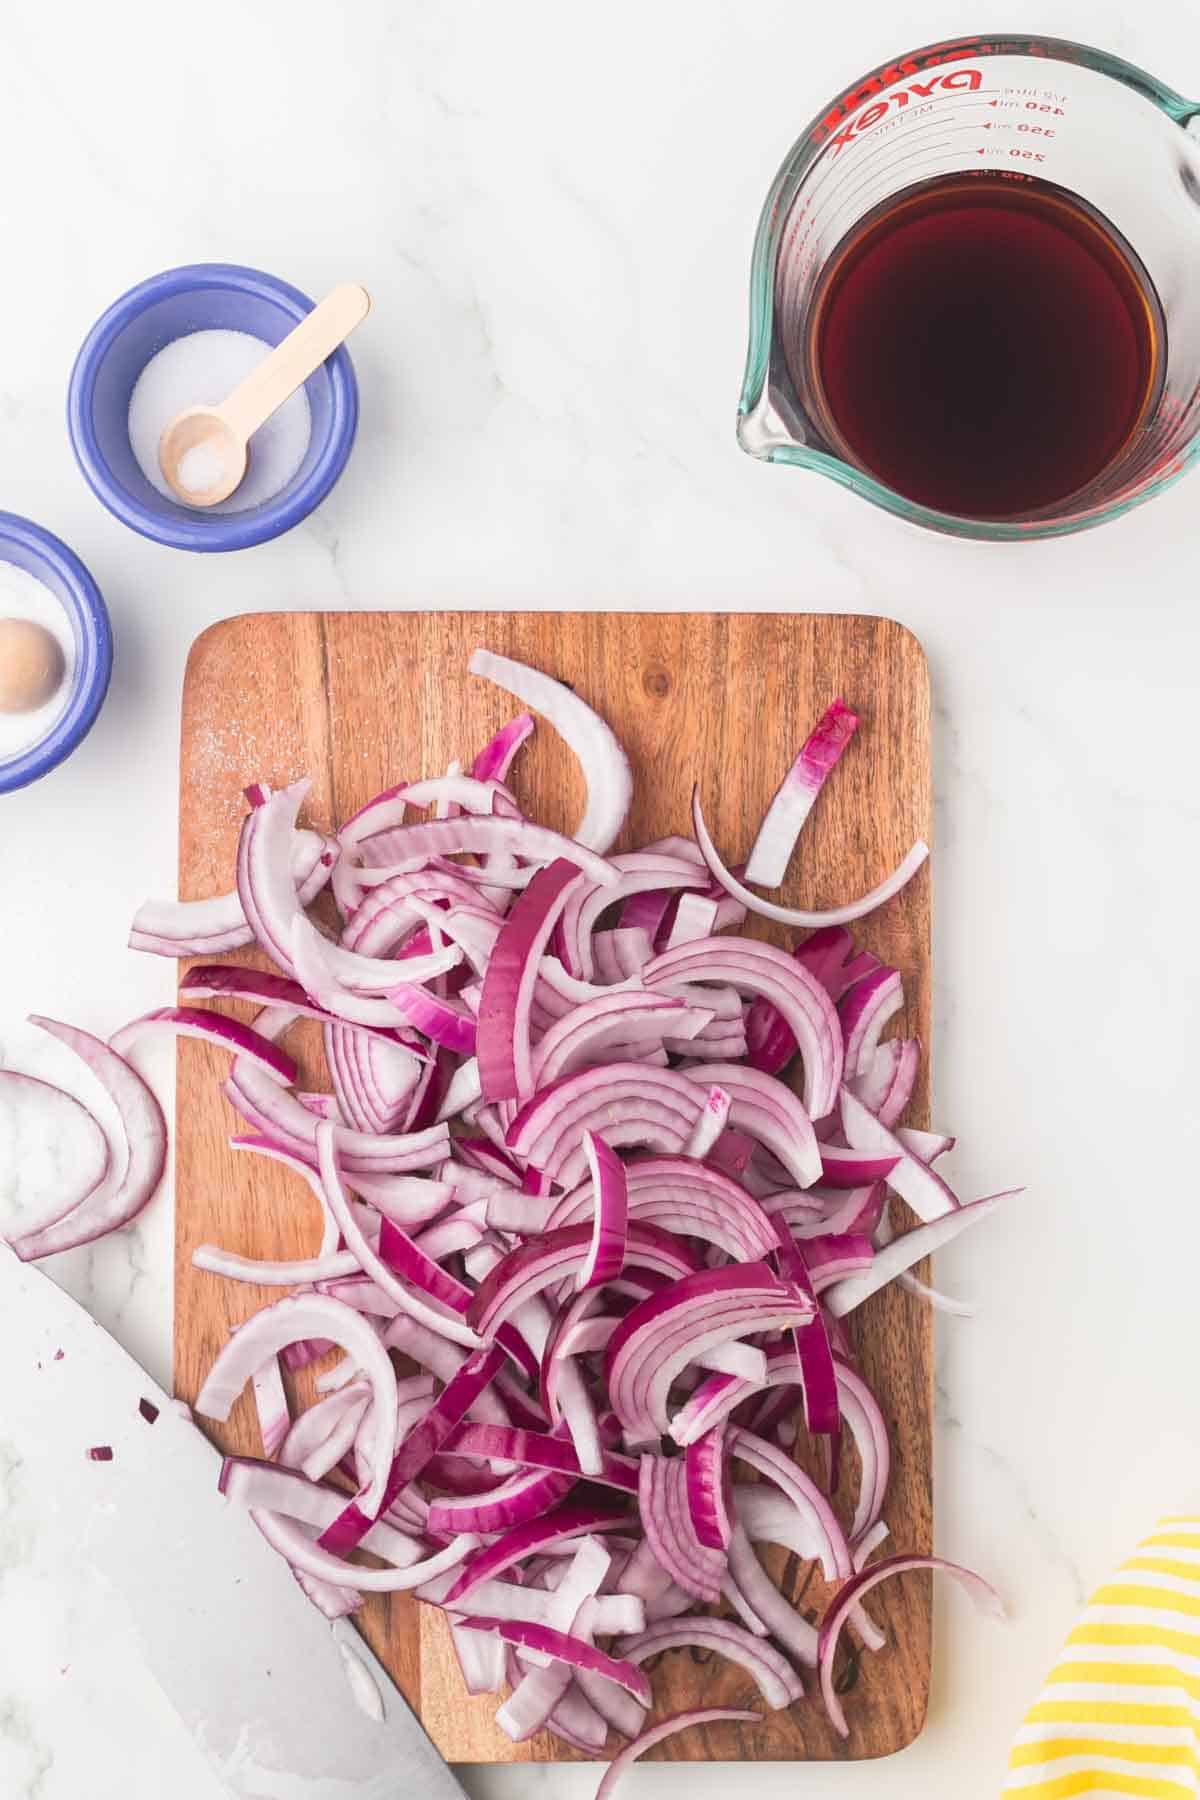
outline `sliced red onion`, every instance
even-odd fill
[[[327,1009],[313,1003],[299,983],[284,977],[232,964],[195,965],[183,978],[179,991],[182,998],[222,998],[251,1001],[273,1009],[285,1009],[295,1015],[327,1022],[331,1016]],[[377,1032],[386,1041],[396,1041],[395,1028],[355,1027],[370,1033]]]
[[[781,1592],[764,1570],[744,1529],[738,1524],[734,1530],[729,1552],[729,1570],[745,1601],[761,1619],[770,1635],[804,1666],[816,1668],[818,1660],[818,1633]]]
[[[902,1159],[903,1146],[897,1145],[893,1153],[876,1153],[821,1143],[822,1183],[836,1189],[860,1189],[888,1179]]]
[[[534,722],[529,713],[523,712],[502,728],[477,755],[472,766],[472,773],[476,779],[483,781],[492,780],[505,781],[517,752],[534,732]]]
[[[953,1136],[899,1125],[895,1131],[896,1138],[910,1153],[926,1164],[930,1164],[954,1148],[956,1140]]]
[[[146,901],[135,915],[128,940],[130,949],[171,957],[216,955],[251,944],[253,937],[236,890],[223,895],[200,901]],[[327,884],[338,858],[338,846],[313,831],[297,831],[293,838],[291,866],[300,906],[308,906]]]
[[[502,1351],[495,1347],[478,1351],[463,1363],[430,1407],[421,1412],[396,1446],[381,1503],[372,1510],[352,1502],[324,1530],[319,1541],[321,1548],[344,1555],[364,1541],[374,1519],[391,1508],[408,1484],[420,1474],[498,1373],[504,1359]]]
[[[732,1533],[733,1521],[724,1425],[717,1425],[689,1445],[684,1456],[687,1504],[696,1537],[705,1548],[726,1555]]]
[[[974,1572],[939,1557],[899,1555],[875,1564],[849,1579],[840,1590],[821,1624],[819,1662],[821,1690],[827,1713],[836,1731],[845,1739],[851,1734],[834,1684],[833,1670],[837,1647],[843,1627],[857,1604],[872,1589],[888,1578],[915,1570],[926,1570],[948,1574],[959,1582],[983,1612],[1002,1620],[1006,1617],[1004,1605],[994,1588]]]
[[[739,881],[720,859],[704,821],[697,788],[693,793],[692,814],[696,838],[709,871],[727,893],[754,913],[791,927],[806,929],[852,923],[874,911],[902,890],[928,858],[929,848],[922,840],[915,843],[901,863],[882,883],[856,900],[836,908],[817,910],[787,908],[765,900]]]
[[[444,1447],[448,1454],[482,1457],[523,1464],[580,1477],[582,1473],[575,1449],[564,1437],[491,1424],[465,1424],[456,1429]],[[603,1484],[618,1488],[627,1493],[637,1492],[637,1467],[635,1459],[603,1451],[601,1468],[591,1477]]]
[[[109,1142],[108,1172],[71,1210],[57,1220],[10,1240],[13,1251],[24,1262],[85,1244],[125,1225],[146,1206],[161,1180],[166,1161],[167,1133],[162,1111],[149,1088],[125,1058],[82,1029],[33,1014],[29,1021],[67,1045],[88,1067],[116,1106],[119,1123],[118,1135]]]
[[[729,1435],[733,1455],[766,1477],[784,1493],[805,1529],[801,1540],[806,1546],[800,1554],[819,1560],[827,1582],[850,1576],[852,1565],[849,1546],[832,1507],[813,1481],[781,1450],[745,1429],[737,1428]]]
[[[622,903],[640,893],[701,887],[705,884],[705,873],[693,864],[655,853],[638,851],[610,858],[610,865],[617,879],[608,888],[582,887],[573,894],[564,911],[562,921],[562,938],[567,953],[564,960],[573,974],[591,980],[595,972],[593,933],[600,916],[613,903]],[[622,912],[622,924],[628,928],[628,922]]]
[[[560,858],[541,871],[519,897],[497,936],[484,979],[477,1027],[477,1053],[482,1097],[489,1102],[527,1098],[534,1088],[529,1013],[541,959],[560,915],[580,877],[577,867]]]
[[[261,1134],[304,1159],[315,1161],[319,1121],[293,1096],[250,1064],[243,1064],[238,1059],[223,1090],[239,1114]],[[449,1144],[448,1128],[443,1124],[415,1132],[374,1136],[334,1125],[334,1139],[343,1169],[349,1176],[398,1174],[431,1167],[445,1160]]]
[[[704,1604],[719,1601],[726,1565],[725,1549],[708,1547],[698,1535],[689,1501],[688,1472],[683,1459],[665,1457],[652,1450],[641,1457],[639,1476],[638,1510],[648,1546],[662,1568],[678,1586]]]
[[[706,1063],[703,1067],[685,1071],[689,1078],[702,1086],[714,1081],[731,1096],[730,1124],[767,1146],[801,1187],[811,1186],[821,1175],[821,1151],[809,1117],[800,1102],[785,1085],[753,1069],[726,1063]]]
[[[844,925],[820,928],[793,952],[795,960],[805,967],[826,990],[835,1006],[853,983],[879,966],[878,959],[868,952],[857,953],[852,935]],[[768,999],[760,997],[754,1000],[747,1013],[746,1026],[749,1058],[753,1066],[771,1074],[779,1073],[796,1053],[797,1044],[784,1019]]]
[[[679,1622],[667,1620],[656,1622],[635,1636],[623,1639],[618,1646],[621,1657],[638,1665],[666,1650],[694,1647],[715,1653],[741,1666],[757,1684],[767,1706],[777,1711],[804,1697],[803,1682],[779,1651],[730,1619],[701,1617]]]
[[[797,840],[827,776],[836,765],[860,721],[839,697],[832,702],[802,747],[769,806],[746,863],[745,880],[761,886],[778,887],[783,881]]]
[[[851,1148],[873,1155],[897,1157],[897,1162],[886,1177],[889,1187],[903,1198],[922,1221],[929,1223],[955,1210],[960,1204],[952,1190],[927,1164],[907,1150],[902,1142],[867,1109],[848,1088],[842,1088],[841,1115],[843,1131]]]
[[[278,1513],[303,1525],[319,1528],[336,1516],[342,1501],[336,1490],[311,1481],[297,1470],[245,1457],[226,1457],[222,1465],[218,1490],[232,1503],[256,1512],[262,1510]],[[401,1569],[421,1562],[421,1545],[384,1522],[372,1526],[370,1541],[363,1546]]]
[[[407,1567],[369,1568],[359,1564],[351,1564],[320,1549],[308,1536],[304,1528],[280,1517],[272,1517],[270,1533],[264,1530],[261,1512],[255,1517],[265,1535],[293,1566],[321,1580],[351,1587],[366,1593],[388,1593],[413,1590],[444,1571],[461,1566],[478,1541],[468,1534],[456,1539],[440,1551]]]
[[[358,1271],[359,1265],[352,1252],[339,1252],[307,1259],[277,1260],[247,1258],[214,1245],[202,1244],[193,1252],[192,1263],[195,1268],[233,1280],[267,1286],[290,1286],[338,1278]]]
[[[914,1039],[892,1039],[878,1046],[865,1073],[849,1084],[856,1098],[887,1127],[894,1127],[903,1114],[912,1096],[920,1061],[920,1043]]]
[[[717,1140],[726,1127],[732,1106],[732,1097],[726,1089],[716,1084],[709,1086],[701,1114],[686,1143],[684,1153],[688,1157],[701,1161],[709,1154]]]
[[[549,721],[577,755],[589,790],[584,814],[574,834],[579,843],[601,853],[608,850],[619,833],[629,809],[633,788],[632,772],[627,757],[609,726],[569,688],[538,670],[479,648],[468,664],[471,673],[493,682]]]
[[[709,937],[719,929],[719,907],[717,902],[704,895],[689,892],[680,895],[673,920],[663,948],[669,949],[681,944]]]
[[[592,1234],[587,1253],[576,1277],[577,1290],[603,1286],[620,1275],[625,1263],[628,1232],[628,1192],[624,1165],[603,1140],[590,1130],[583,1133],[583,1146],[587,1159],[593,1195],[593,1213]]]
[[[439,1533],[470,1531],[483,1535],[511,1529],[541,1517],[551,1507],[564,1500],[576,1484],[577,1476],[541,1469],[523,1471],[481,1494],[432,1502],[430,1513],[430,1530]]]
[[[252,1387],[264,1454],[268,1458],[273,1458],[280,1450],[291,1429],[291,1416],[283,1383],[278,1356],[271,1356],[252,1377]]]
[[[903,987],[899,971],[881,965],[851,986],[839,1003],[838,1010],[845,1042],[845,1077],[848,1082],[867,1073],[871,1066],[883,1031],[904,1006]]]
[[[575,1274],[585,1263],[591,1250],[592,1228],[587,1225],[565,1227],[530,1240],[504,1256],[480,1284],[471,1300],[468,1316],[481,1336],[490,1336],[528,1300],[567,1275]],[[685,1245],[671,1234],[649,1225],[636,1224],[627,1228],[628,1259],[671,1277],[688,1274],[696,1265]]]
[[[474,1553],[444,1598],[443,1604],[451,1608],[466,1598],[484,1581],[493,1579],[528,1556],[540,1553],[569,1542],[587,1533],[619,1530],[631,1521],[627,1508],[602,1501],[572,1498],[540,1517],[516,1528]]]
[[[616,875],[600,855],[579,841],[523,819],[463,815],[458,819],[406,825],[389,833],[391,861],[426,861],[430,858],[462,854],[485,855],[509,853],[535,863],[549,863],[561,857],[573,863],[595,883],[605,886],[615,885]]]
[[[110,1046],[118,1056],[126,1058],[133,1045],[149,1032],[167,1031],[177,1036],[185,1036],[210,1043],[239,1057],[245,1057],[284,1086],[293,1085],[298,1073],[294,1060],[248,1025],[226,1015],[188,1007],[163,1007],[136,1018],[116,1033],[110,1041]]]
[[[0,1118],[8,1114],[9,1126],[4,1135],[8,1151],[8,1169],[19,1172],[25,1160],[26,1132],[31,1126],[33,1143],[52,1143],[57,1153],[52,1198],[43,1197],[35,1218],[29,1219],[24,1204],[13,1219],[11,1235],[32,1235],[54,1225],[86,1200],[107,1177],[112,1159],[108,1141],[94,1116],[78,1099],[45,1080],[8,1069],[0,1069]],[[17,1199],[24,1199],[18,1177]],[[69,1173],[64,1177],[60,1170],[64,1164]]]
[[[726,983],[740,992],[767,996],[784,1018],[799,1045],[804,1066],[804,1106],[811,1119],[824,1117],[835,1105],[842,1069],[842,1041],[836,1012],[825,989],[799,963],[774,946],[748,939],[713,938],[680,946],[656,958],[642,973],[646,987],[677,987],[678,982],[713,981]]]
[[[611,1406],[623,1424],[629,1445],[650,1442],[668,1430],[667,1397],[672,1382],[699,1353],[754,1332],[788,1329],[806,1322],[812,1315],[812,1303],[791,1284],[781,1281],[762,1263],[699,1272],[685,1277],[636,1305],[613,1334],[605,1354],[605,1372]]]
[[[687,1730],[721,1722],[740,1723],[761,1723],[761,1714],[750,1711],[727,1708],[708,1708],[678,1713],[651,1726],[639,1737],[630,1743],[613,1759],[596,1792],[595,1800],[609,1800],[619,1782],[638,1758],[667,1738]]]
[[[361,1268],[395,1303],[396,1308],[455,1342],[474,1348],[480,1343],[478,1337],[459,1317],[430,1304],[394,1275],[383,1255],[374,1251],[368,1243],[349,1203],[338,1164],[335,1139],[336,1128],[326,1123],[317,1123],[316,1130],[318,1164],[326,1199],[348,1248],[356,1257]],[[398,1231],[389,1220],[384,1220],[380,1238],[381,1252],[385,1233]]]
[[[359,1367],[370,1384],[377,1428],[372,1453],[372,1476],[362,1498],[364,1511],[375,1514],[384,1491],[392,1454],[390,1432],[377,1426],[393,1418],[396,1404],[396,1379],[388,1354],[368,1322],[343,1304],[319,1294],[289,1296],[258,1312],[227,1340],[210,1368],[194,1406],[202,1416],[224,1421],[245,1384],[268,1358],[299,1339],[324,1337],[341,1346]]]
[[[900,1286],[928,1304],[934,1309],[952,1316],[973,1317],[976,1309],[970,1303],[959,1300],[936,1289],[913,1274],[911,1269],[901,1273],[897,1279]],[[884,1210],[877,1224],[874,1240],[877,1248],[882,1250],[894,1240],[895,1234],[888,1211]]]
[[[623,1045],[649,1046],[658,1043],[668,1034],[676,1040],[690,1040],[714,1015],[706,1009],[691,1006],[676,996],[623,990],[604,994],[565,1013],[547,1030],[533,1051],[533,1075],[537,1088],[545,1087],[587,1062],[595,1062],[600,1051]]]
[[[465,1629],[497,1632],[506,1642],[524,1646],[576,1668],[585,1668],[618,1684],[643,1705],[649,1706],[651,1698],[648,1680],[636,1666],[613,1657],[582,1639],[544,1625],[524,1620],[508,1620],[472,1615],[462,1621]]]
[[[897,1237],[884,1248],[877,1251],[869,1269],[839,1281],[823,1295],[823,1305],[834,1318],[844,1317],[881,1288],[969,1228],[985,1219],[1006,1199],[1013,1197],[1023,1190],[1010,1190],[963,1206],[919,1228]]]

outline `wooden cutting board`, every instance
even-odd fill
[[[689,794],[698,779],[711,831],[730,863],[745,856],[765,807],[803,737],[831,698],[842,694],[864,721],[810,821],[783,897],[789,905],[830,906],[873,886],[932,825],[927,664],[918,642],[892,620],[835,616],[489,613],[253,614],[214,625],[193,646],[186,673],[182,716],[180,896],[198,898],[230,888],[245,784],[313,777],[306,821],[327,830],[383,787],[464,761],[519,707],[466,669],[479,643],[529,662],[569,682],[613,724],[635,764],[635,803],[620,849],[690,828]],[[218,1090],[226,1059],[201,1043],[180,1042],[178,1067],[175,1387],[190,1402],[228,1331],[274,1295],[193,1270],[191,1252],[206,1240],[255,1257],[311,1255],[319,1226],[308,1190],[284,1169],[226,1148],[237,1121]],[[932,1630],[927,1576],[885,1584],[869,1605],[891,1640],[888,1650],[848,1666],[850,1743],[835,1738],[813,1697],[748,1729],[726,1725],[673,1737],[656,1754],[675,1759],[854,1759],[887,1755],[912,1741],[925,1720]],[[897,1548],[931,1549],[932,1332],[929,1312],[903,1292],[889,1289],[851,1320],[863,1367],[887,1413],[896,1452],[885,1512]],[[361,1617],[364,1631],[446,1757],[462,1762],[571,1760],[573,1751],[545,1734],[517,1747],[491,1724],[494,1701],[465,1695],[441,1615],[405,1596],[370,1600]],[[928,864],[901,896],[860,926],[861,941],[904,973],[907,1010],[900,1025],[927,1047],[909,1122],[928,1126],[930,1025],[930,893]],[[673,1651],[651,1666],[658,1717],[689,1706],[756,1706],[758,1694],[743,1671],[699,1652]],[[543,724],[516,764],[513,785],[538,820],[569,831],[579,817],[583,781],[570,753]],[[782,1552],[769,1551],[768,1565],[811,1619],[825,1604],[821,1580]],[[226,1426],[205,1426],[225,1449],[261,1454],[252,1408],[244,1397]],[[325,1085],[315,1026],[291,1032],[308,1086]],[[849,1453],[839,1508],[854,1501],[858,1460]],[[758,920],[749,928],[786,944],[792,938]]]

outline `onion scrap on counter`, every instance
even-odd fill
[[[920,843],[875,890],[826,912],[788,910],[760,896],[719,859],[694,795],[694,833],[612,855],[633,795],[632,770],[613,732],[573,691],[544,674],[481,649],[469,667],[548,719],[579,758],[588,784],[584,813],[572,838],[527,818],[507,778],[535,723],[524,712],[479,751],[472,765],[391,787],[327,837],[298,824],[308,784],[249,788],[231,892],[208,901],[146,904],[132,924],[135,949],[201,959],[255,943],[277,972],[201,961],[182,978],[179,1003],[132,1021],[106,1044],[71,1025],[35,1020],[81,1056],[116,1104],[118,1131],[94,1130],[56,1087],[0,1072],[15,1102],[82,1125],[77,1185],[11,1241],[24,1260],[88,1242],[136,1217],[160,1181],[168,1144],[162,1112],[127,1055],[146,1032],[197,1035],[233,1053],[223,1092],[242,1124],[235,1147],[280,1163],[307,1187],[324,1223],[317,1253],[301,1261],[265,1261],[204,1245],[194,1261],[213,1276],[291,1290],[236,1330],[209,1369],[195,1411],[220,1421],[251,1386],[265,1455],[225,1459],[220,1487],[257,1525],[328,1619],[354,1612],[365,1594],[406,1590],[445,1612],[468,1692],[503,1694],[496,1721],[516,1741],[546,1728],[588,1754],[603,1755],[610,1727],[630,1740],[600,1785],[604,1796],[640,1751],[689,1724],[762,1715],[711,1708],[647,1724],[653,1691],[641,1664],[667,1649],[697,1645],[740,1666],[767,1710],[806,1704],[805,1671],[839,1734],[850,1733],[832,1677],[843,1628],[873,1651],[886,1641],[861,1602],[880,1580],[912,1568],[947,1570],[992,1611],[1001,1605],[986,1581],[940,1559],[899,1554],[878,1562],[891,1456],[886,1419],[855,1363],[842,1320],[893,1280],[949,1311],[965,1310],[912,1275],[928,1252],[990,1215],[1006,1194],[964,1205],[932,1166],[954,1140],[901,1124],[919,1070],[920,1044],[882,1035],[903,1007],[902,976],[856,946],[847,925],[896,894],[928,854]],[[860,721],[837,699],[804,745],[770,807],[744,869],[750,881],[780,882],[812,806]],[[757,1559],[761,1541],[814,1561],[837,1590],[819,1631],[788,1602]],[[850,1527],[790,1453],[798,1420],[827,1449],[833,1489],[843,1431],[857,1449],[861,1477]],[[304,1093],[282,1039],[297,1017],[321,1021],[332,1092]],[[293,1415],[282,1377],[337,1348],[313,1405]],[[809,932],[791,953],[738,933],[748,910]],[[306,909],[329,886],[342,924],[335,941]],[[199,1003],[224,999],[260,1005],[253,1026]],[[902,1230],[888,1212],[894,1194],[919,1222]]]

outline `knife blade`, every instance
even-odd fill
[[[39,1518],[62,1539],[62,1580],[102,1586],[105,1606],[123,1608],[141,1656],[230,1794],[244,1800],[395,1800],[401,1793],[436,1800],[464,1800],[464,1791],[357,1630],[345,1619],[330,1626],[306,1600],[281,1559],[266,1545],[248,1515],[228,1505],[216,1491],[220,1457],[189,1417],[90,1315],[45,1275],[0,1244],[0,1366],[5,1372],[0,1428],[16,1451]]]

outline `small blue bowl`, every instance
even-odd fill
[[[348,461],[357,427],[357,385],[347,349],[340,347],[306,382],[311,418],[311,437],[303,462],[288,486],[262,504],[237,513],[215,514],[185,507],[161,495],[145,478],[131,448],[127,424],[131,392],[144,367],[167,343],[195,331],[218,328],[247,332],[275,346],[312,310],[313,302],[293,286],[264,273],[235,265],[197,264],[168,271],[140,283],[115,301],[91,329],[77,356],[68,387],[68,426],[74,452],[87,482],[105,507],[126,525],[158,543],[198,552],[231,551],[273,539],[303,520],[328,494]]]
[[[96,583],[78,557],[54,534],[18,515],[0,511],[0,559],[25,571],[50,589],[66,609],[74,633],[76,653],[72,690],[68,703],[50,732],[27,750],[6,759],[0,756],[0,792],[12,791],[36,781],[67,758],[88,733],[99,712],[109,685],[113,656],[109,615]]]

